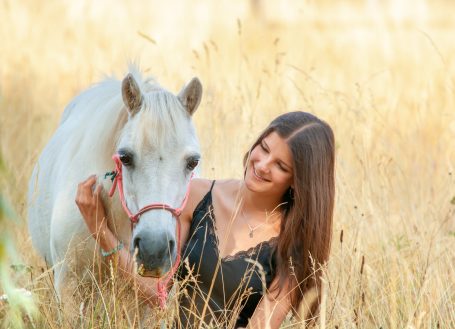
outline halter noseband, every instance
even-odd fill
[[[188,184],[187,191],[180,207],[176,208],[164,203],[155,203],[147,205],[142,208],[135,214],[130,211],[126,203],[123,188],[122,163],[118,154],[114,154],[112,158],[114,161],[116,166],[115,170],[109,173],[106,173],[105,177],[111,175],[113,180],[113,184],[109,192],[110,198],[114,195],[116,188],[118,185],[119,196],[122,206],[131,221],[131,229],[133,229],[134,224],[137,224],[142,214],[148,211],[156,209],[166,210],[172,213],[173,217],[175,217],[177,221],[177,253],[176,260],[169,272],[165,276],[162,281],[161,277],[157,283],[157,293],[160,306],[164,309],[166,304],[167,296],[167,285],[176,272],[180,262],[180,233],[181,227],[179,217],[187,203],[190,190],[190,184]],[[192,172],[190,180],[194,177]]]
[[[130,211],[126,203],[124,195],[123,186],[122,167],[122,163],[118,154],[114,154],[112,158],[114,160],[116,167],[115,171],[111,173],[113,176],[113,184],[109,192],[109,196],[112,197],[118,185],[119,195],[124,210],[133,224],[135,224],[139,221],[139,217],[144,213],[151,210],[158,209],[166,210],[172,213],[174,217],[178,218],[186,205],[188,198],[190,189],[188,184],[188,187],[186,193],[182,203],[180,207],[174,208],[168,204],[160,203],[155,203],[147,205],[142,208],[135,214]],[[190,180],[192,179],[193,175],[192,172]]]

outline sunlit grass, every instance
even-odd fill
[[[455,200],[455,44],[453,40],[455,5],[448,1],[335,1],[274,3],[254,12],[249,2],[169,2],[127,1],[67,2],[51,1],[3,1],[0,6],[0,146],[9,173],[2,176],[2,194],[8,198],[24,225],[12,227],[11,235],[25,264],[33,266],[32,277],[20,276],[18,284],[33,289],[41,315],[37,327],[70,327],[79,320],[62,318],[52,290],[52,275],[32,249],[25,224],[27,180],[39,153],[55,129],[64,107],[77,93],[110,74],[123,75],[130,59],[139,61],[144,69],[175,92],[193,76],[198,76],[204,84],[203,102],[194,117],[203,152],[202,176],[212,178],[241,177],[243,154],[256,135],[278,114],[293,110],[305,110],[320,116],[334,128],[337,142],[337,194],[332,255],[327,272],[323,327],[402,328],[455,328]],[[85,303],[93,309],[93,319],[84,319],[86,325],[105,328],[137,325],[137,320],[119,317],[109,323],[104,318],[106,313],[98,299]]]
[[[8,173],[5,167],[1,153],[0,154],[0,224],[2,228],[0,232],[0,316],[2,320],[2,325],[8,328],[24,328],[29,324],[36,312],[36,308],[33,299],[29,290],[22,288],[17,288],[16,284],[22,274],[28,270],[28,266],[15,265],[10,267],[8,266],[14,262],[18,262],[19,258],[14,243],[9,235],[9,227],[17,218],[7,198],[3,193],[3,178]]]

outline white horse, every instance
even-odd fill
[[[162,88],[153,79],[143,80],[135,68],[131,68],[129,74],[121,81],[109,79],[81,93],[65,109],[59,127],[43,151],[35,167],[29,183],[28,203],[29,230],[34,246],[54,270],[54,285],[59,296],[68,279],[74,274],[80,279],[92,265],[95,253],[95,241],[90,236],[82,217],[75,203],[77,184],[93,173],[101,174],[114,169],[113,154],[118,154],[122,164],[124,193],[127,206],[134,213],[150,203],[165,203],[178,208],[185,196],[191,173],[200,159],[199,145],[191,119],[201,100],[202,86],[197,78],[193,78],[180,92],[177,96]],[[176,257],[176,220],[169,211],[156,210],[143,213],[132,231],[129,220],[121,206],[117,193],[111,200],[103,193],[108,215],[108,225],[131,252],[138,248],[136,259],[148,275],[159,276],[168,271]],[[111,180],[98,178],[107,191],[111,185]]]

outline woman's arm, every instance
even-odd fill
[[[275,292],[269,292],[262,298],[248,324],[248,329],[275,329],[279,328],[291,308],[291,305],[289,297],[289,291],[288,287],[282,287],[282,288],[279,294]],[[278,283],[278,278],[275,278],[270,287],[275,287]]]
[[[102,185],[96,185],[96,176],[91,176],[79,184],[75,201],[81,213],[90,232],[104,251],[110,251],[118,246],[119,241],[112,231],[108,228],[104,206],[100,196],[102,189]],[[134,270],[134,263],[130,253],[124,248],[110,256],[106,257],[107,261],[114,258],[119,272],[126,280],[134,280],[140,294],[146,301],[153,304],[157,304],[157,298],[156,285],[157,279],[139,276]]]

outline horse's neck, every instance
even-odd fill
[[[109,226],[124,242],[128,242],[131,233],[128,219],[122,207],[118,196],[118,192],[111,198],[107,195],[112,186],[111,178],[104,175],[109,172],[115,169],[115,164],[112,157],[116,150],[117,143],[120,137],[122,130],[128,119],[128,114],[124,106],[121,96],[118,92],[119,89],[109,81],[98,86],[98,90],[94,89],[92,94],[82,95],[94,98],[98,95],[99,104],[94,104],[91,109],[87,107],[82,109],[86,113],[81,113],[86,123],[82,128],[87,131],[86,136],[88,140],[84,140],[85,147],[90,149],[89,153],[94,155],[92,168],[98,175],[98,180],[103,186],[104,190],[103,197]]]

